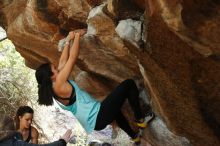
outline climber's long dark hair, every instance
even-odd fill
[[[44,64],[43,64],[39,67],[37,69],[35,74],[37,82],[38,82],[38,102],[40,105],[44,105],[48,106],[53,104],[53,100],[52,96],[53,96],[52,86],[52,82],[51,77],[53,74],[51,70],[51,65],[48,63]]]
[[[27,113],[34,114],[34,111],[31,107],[27,106],[20,106],[17,111],[15,118],[16,129],[19,129],[20,125],[20,121],[19,116],[23,117],[25,113],[26,114]]]

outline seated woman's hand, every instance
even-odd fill
[[[69,141],[70,141],[72,132],[69,128],[61,138],[62,139],[66,141],[67,144]]]

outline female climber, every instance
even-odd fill
[[[73,113],[78,120],[88,133],[92,132],[94,130],[100,130],[104,129],[107,125],[112,123],[115,120],[120,128],[126,132],[129,135],[136,145],[140,144],[140,137],[138,133],[132,130],[128,122],[124,116],[121,111],[122,106],[127,98],[136,118],[136,123],[139,128],[144,128],[147,126],[147,122],[153,118],[153,113],[149,114],[146,118],[142,113],[140,108],[139,99],[139,93],[137,87],[135,83],[132,79],[128,79],[124,81],[120,84],[101,102],[97,101],[90,95],[85,91],[81,89],[73,80],[69,80],[69,77],[74,65],[75,65],[79,52],[80,37],[86,33],[86,30],[80,29],[81,30],[73,31],[69,32],[68,36],[67,36],[61,57],[60,56],[58,67],[51,63],[41,64],[37,69],[35,74],[38,85],[38,103],[42,105],[52,105],[54,100],[58,103],[60,107]],[[73,43],[70,47],[70,41],[73,41]]]

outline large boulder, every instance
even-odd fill
[[[220,31],[220,2],[217,0],[205,0],[201,1],[193,0],[102,0],[34,0],[30,1],[26,0],[0,0],[0,25],[6,30],[8,37],[14,44],[17,50],[25,59],[27,67],[35,68],[42,63],[49,61],[57,64],[60,54],[57,48],[58,42],[67,35],[68,31],[81,28],[87,28],[88,32],[81,40],[79,58],[73,72],[73,76],[82,88],[84,88],[101,100],[120,82],[128,78],[134,78],[140,90],[142,105],[144,111],[149,110],[146,102],[150,104],[157,117],[144,132],[144,139],[149,141],[152,145],[159,146],[215,146],[220,145],[220,83]],[[133,120],[133,116],[128,114],[130,110],[129,106],[126,102],[124,111],[129,119]]]

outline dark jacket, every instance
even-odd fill
[[[29,143],[19,140],[18,140],[14,138],[8,138],[10,139],[6,139],[2,141],[0,141],[0,146],[66,146],[66,142],[62,139],[59,140],[51,143],[45,144],[33,144]]]

